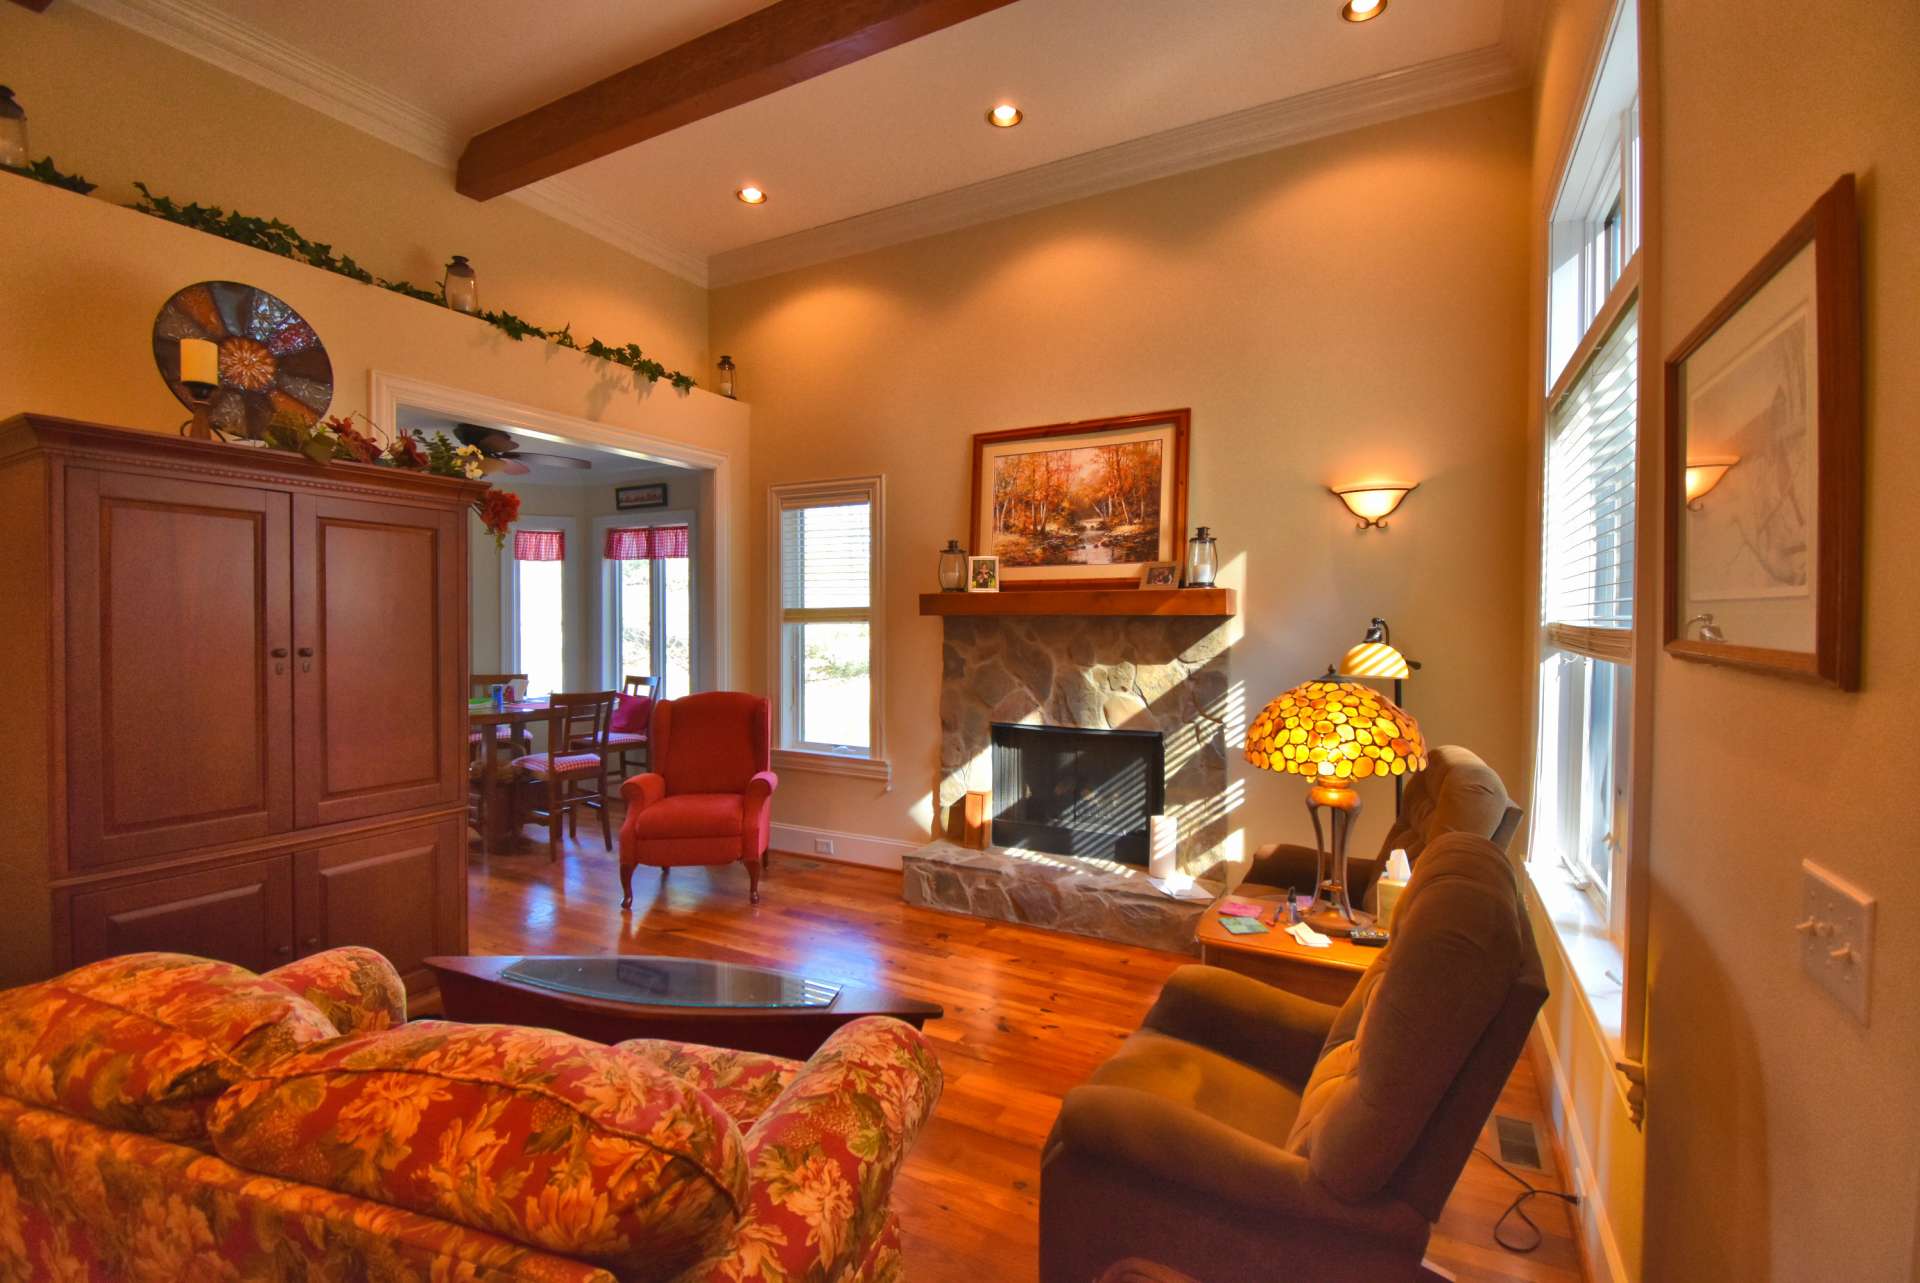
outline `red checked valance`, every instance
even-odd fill
[[[648,560],[658,558],[686,558],[689,554],[689,531],[687,526],[661,526],[657,527],[609,528],[605,534],[604,558],[610,560]]]
[[[514,557],[521,561],[563,561],[565,552],[565,531],[524,529],[514,532]]]

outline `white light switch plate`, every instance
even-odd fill
[[[1863,1024],[1868,1023],[1868,999],[1870,987],[1875,901],[1861,890],[1813,862],[1803,860],[1802,912],[1795,926],[1801,937],[1802,966],[1808,975]]]

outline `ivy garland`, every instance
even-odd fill
[[[349,256],[335,254],[330,244],[310,241],[289,224],[277,219],[263,219],[196,203],[181,205],[166,196],[155,196],[143,182],[133,183],[142,197],[129,208],[173,223],[306,264],[427,303],[444,306],[443,292],[375,276]],[[637,343],[611,346],[594,337],[583,344],[573,337],[570,324],[556,330],[546,329],[507,311],[485,310],[478,317],[516,342],[532,337],[626,367],[652,384],[664,378],[683,392],[697,386],[693,377],[646,356]],[[92,191],[91,184],[71,190]]]
[[[76,174],[67,174],[57,169],[50,156],[40,158],[23,167],[0,164],[1,170],[83,195],[90,194],[97,186]]]

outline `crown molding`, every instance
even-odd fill
[[[451,123],[385,91],[346,70],[317,60],[294,46],[197,0],[70,0],[75,5],[213,65],[452,172],[466,139]],[[706,259],[701,255],[673,244],[608,211],[565,180],[550,179],[512,194],[511,198],[701,287],[708,285]]]
[[[1084,198],[1409,115],[1479,99],[1523,87],[1529,80],[1503,47],[1496,45],[1272,102],[723,253],[709,259],[709,279],[714,287],[726,286]]]

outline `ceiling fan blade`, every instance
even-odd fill
[[[507,433],[499,429],[479,425],[462,423],[456,426],[455,436],[462,444],[474,446],[489,456],[503,456],[515,452],[518,447],[517,441]]]
[[[483,474],[488,476],[499,475],[520,476],[529,475],[532,469],[515,458],[495,456],[490,456],[484,460],[481,466]]]
[[[518,451],[513,457],[517,460],[539,467],[562,469],[589,470],[594,466],[590,460],[567,456],[524,451]]]

